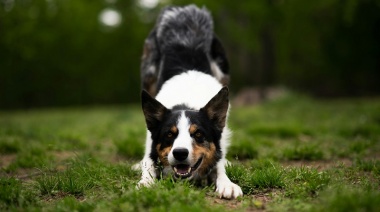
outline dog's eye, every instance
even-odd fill
[[[168,133],[167,134],[167,138],[172,138],[173,136],[174,135],[170,132]]]
[[[196,131],[193,135],[194,139],[199,143],[202,143],[204,140],[204,136],[202,132],[198,130],[199,131]]]

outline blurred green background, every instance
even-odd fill
[[[182,5],[192,3],[206,6],[211,12],[214,18],[216,32],[224,44],[230,61],[232,80],[231,89],[235,93],[246,87],[266,87],[279,85],[320,97],[371,96],[380,94],[380,0],[267,0],[241,1],[221,0],[217,1],[195,0],[48,0],[0,0],[0,109],[6,109],[107,104],[133,103],[139,101],[140,87],[139,71],[143,42],[152,27],[161,8],[169,4]]]

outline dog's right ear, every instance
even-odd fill
[[[149,129],[152,133],[152,130],[156,129],[157,127],[163,119],[165,115],[169,110],[163,105],[158,101],[156,99],[149,95],[149,93],[144,90],[143,90],[141,94],[142,105],[142,109],[144,114],[148,130]]]

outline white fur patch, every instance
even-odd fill
[[[215,77],[216,78],[220,81],[225,75],[220,69],[216,62],[214,61],[213,60],[210,64],[211,69],[212,73]]]
[[[176,160],[173,155],[173,150],[178,147],[182,148],[186,148],[189,152],[191,156],[193,150],[192,145],[192,139],[189,133],[190,123],[189,119],[185,116],[185,112],[182,112],[181,116],[179,118],[177,125],[178,131],[178,135],[174,142],[171,150],[168,156],[169,163],[173,166],[176,162]],[[183,162],[191,164],[191,158],[189,157]]]
[[[156,73],[156,66],[155,65],[151,65],[151,67],[150,65],[147,71],[147,73],[149,73],[155,75]]]
[[[218,80],[210,75],[197,71],[189,71],[173,77],[169,80],[165,82],[156,97],[156,99],[169,109],[176,105],[181,104],[185,104],[190,107],[195,109],[199,109],[203,107],[219,92],[222,87]]]
[[[150,157],[152,143],[151,134],[148,130],[147,133],[145,147],[145,154],[143,159],[139,164],[142,171],[142,177],[139,183],[138,182],[138,186],[148,186],[153,183],[155,178],[156,178],[156,173],[153,160]],[[138,164],[137,167],[135,164],[134,169],[136,169],[138,168]]]
[[[225,167],[225,166],[227,162],[225,158],[222,158],[217,164],[217,172],[216,187],[216,191],[219,195],[220,198],[233,199],[234,199],[240,196],[244,196],[241,188],[230,180],[226,174]]]

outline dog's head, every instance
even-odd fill
[[[144,91],[142,93],[142,106],[148,130],[151,132],[152,140],[151,158],[156,161],[160,161],[163,166],[173,172],[175,177],[180,178],[195,179],[207,176],[222,156],[220,141],[225,124],[229,106],[228,91],[228,87],[223,87],[201,110],[194,110],[183,105],[178,105],[169,110],[163,105]]]

